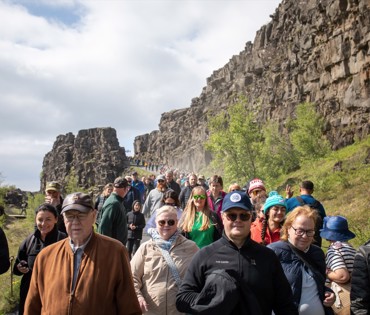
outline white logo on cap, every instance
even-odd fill
[[[235,203],[240,201],[241,200],[241,196],[237,193],[235,193],[230,196],[230,201],[234,202]]]

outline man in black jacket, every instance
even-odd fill
[[[352,275],[350,296],[351,300],[351,314],[357,315],[361,315],[370,314],[370,239],[367,243],[360,247],[356,254],[354,262]]]
[[[224,233],[221,239],[201,249],[192,260],[178,293],[176,304],[178,311],[193,314],[238,314],[271,315],[272,310],[277,315],[298,315],[298,311],[293,302],[291,289],[280,264],[274,252],[250,239],[251,213],[252,206],[248,197],[243,191],[233,191],[225,196],[222,208],[222,218],[224,226]]]
[[[7,272],[10,266],[9,253],[9,249],[7,239],[3,230],[0,227],[0,274]]]

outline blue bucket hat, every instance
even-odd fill
[[[280,195],[279,195],[277,191],[272,191],[269,193],[269,197],[267,198],[265,203],[263,209],[264,214],[267,214],[268,211],[271,207],[276,206],[281,206],[287,208],[285,198]]]
[[[248,211],[252,211],[252,205],[250,200],[246,193],[242,191],[234,191],[229,193],[224,197],[222,205],[222,212],[224,212],[232,208],[239,208]]]
[[[326,240],[339,241],[343,242],[352,239],[356,237],[354,233],[349,230],[348,226],[348,222],[346,218],[342,216],[327,216],[329,217],[324,217],[323,228],[324,229],[320,229],[320,236]]]

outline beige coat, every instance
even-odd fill
[[[152,239],[141,245],[135,254],[131,261],[131,265],[133,276],[135,290],[138,298],[143,296],[147,303],[149,311],[144,314],[161,315],[183,314],[176,311],[176,295],[178,291],[178,287],[170,269],[167,264],[159,248]],[[176,266],[182,280],[193,256],[199,250],[195,243],[187,239],[183,236],[179,234],[170,250],[170,255]]]

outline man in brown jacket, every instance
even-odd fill
[[[92,314],[96,315],[103,314],[117,315],[122,314],[141,314],[141,310],[134,290],[132,276],[126,248],[119,242],[111,238],[94,233],[93,227],[96,217],[96,212],[93,208],[93,204],[89,195],[77,192],[66,196],[62,206],[62,213],[69,238],[49,246],[41,251],[35,262],[32,278],[25,305],[25,315],[44,314]]]

